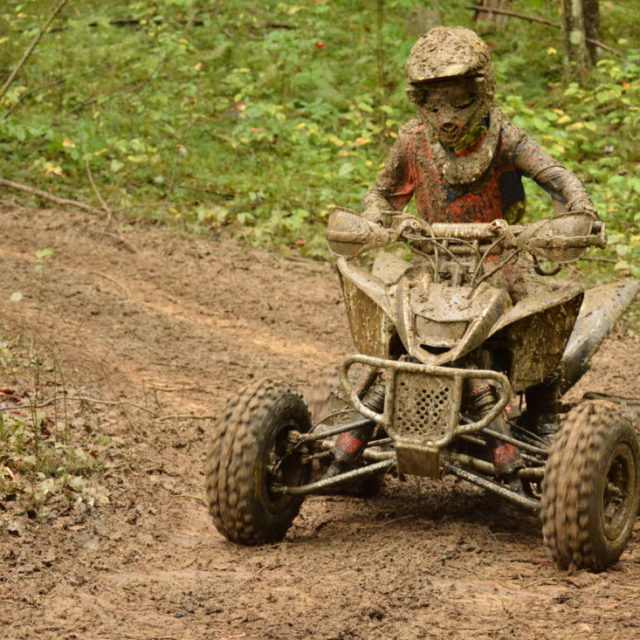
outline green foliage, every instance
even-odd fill
[[[553,156],[559,159],[584,180],[601,216],[607,223],[610,230],[610,250],[619,260],[615,267],[621,275],[630,273],[640,277],[640,154],[635,141],[640,125],[640,87],[636,80],[640,71],[640,50],[629,56],[623,65],[616,59],[606,58],[601,60],[590,78],[581,87],[576,83],[553,86],[548,101],[533,108],[527,105],[520,96],[504,96],[502,100],[505,110],[514,122],[535,136]],[[533,196],[529,199],[535,216],[547,215],[547,201]]]
[[[104,469],[103,457],[110,443],[100,435],[88,443],[86,437],[81,440],[69,424],[70,418],[63,406],[65,401],[43,402],[42,389],[46,378],[56,377],[57,373],[52,363],[44,362],[24,345],[0,339],[0,462],[0,530],[4,528],[19,535],[20,521],[13,519],[26,511],[31,518],[45,518],[53,513],[68,512],[72,504],[82,511],[108,501],[106,494],[91,479]],[[53,410],[45,408],[53,405]]]
[[[414,114],[404,95],[403,65],[414,38],[406,34],[405,19],[415,0],[385,0],[381,33],[378,29],[376,4],[359,0],[268,1],[142,0],[112,3],[92,1],[68,4],[0,103],[0,175],[98,205],[87,169],[110,206],[125,216],[170,222],[196,232],[228,230],[254,245],[292,248],[314,258],[325,254],[321,228],[332,203],[357,208],[367,186],[371,184],[399,126]],[[638,122],[638,19],[631,0],[601,3],[603,39],[626,52],[624,62],[605,53],[596,72],[582,85],[564,86],[560,31],[522,21],[510,21],[508,31],[482,33],[493,48],[501,102],[506,112],[557,157],[583,177],[612,230],[635,238],[640,184],[634,140]],[[7,0],[0,9],[0,48],[3,76],[8,75],[55,4],[54,0]],[[442,8],[446,24],[472,25],[466,2],[422,3]],[[554,3],[515,1],[512,8],[559,22]],[[548,200],[531,189],[533,215],[548,215]],[[636,261],[636,246],[630,242],[625,261]]]

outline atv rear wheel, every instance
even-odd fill
[[[308,410],[299,392],[286,383],[261,380],[248,387],[231,400],[214,428],[206,470],[206,482],[209,510],[217,529],[229,540],[240,544],[255,545],[279,541],[283,538],[298,513],[304,497],[279,494],[273,490],[277,485],[296,486],[308,483],[311,466],[302,462],[305,449],[290,442],[288,437],[289,431],[308,432],[311,426]]]
[[[590,401],[579,405],[571,413],[551,445],[543,483],[542,508],[541,512],[544,540],[559,568],[602,571],[616,562],[624,549],[633,529],[640,499],[640,447],[634,429],[618,405],[603,401]]]

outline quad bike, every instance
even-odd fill
[[[304,496],[376,482],[388,473],[439,478],[451,473],[540,515],[544,540],[559,568],[604,569],[617,561],[632,532],[640,500],[640,448],[628,404],[613,396],[586,397],[552,416],[556,429],[541,429],[548,417],[542,416],[536,398],[553,386],[561,396],[581,377],[607,333],[638,292],[640,283],[632,280],[585,289],[572,281],[542,288],[517,300],[507,291],[505,271],[526,266],[544,276],[557,272],[562,265],[579,259],[588,247],[606,245],[605,225],[588,214],[561,214],[547,221],[515,226],[500,220],[489,223],[431,224],[403,214],[388,214],[387,226],[375,225],[346,209],[336,208],[329,221],[328,240],[337,261],[351,332],[358,353],[345,359],[340,370],[342,408],[313,425],[306,402],[297,390],[285,382],[259,379],[230,401],[215,427],[207,467],[208,503],[216,528],[232,542],[251,545],[281,541],[297,514]],[[383,248],[402,241],[418,256],[409,262]],[[378,250],[371,270],[351,259],[373,248]],[[557,265],[551,272],[542,268],[551,262]]]

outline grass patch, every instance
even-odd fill
[[[106,457],[111,447],[110,439],[92,433],[84,418],[80,421],[77,414],[68,410],[59,369],[35,354],[33,345],[0,339],[0,440],[0,528],[21,536],[23,518],[47,520],[52,517],[70,514],[82,517],[93,508],[109,501],[107,493],[99,483],[100,476],[106,468]]]

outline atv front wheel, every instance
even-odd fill
[[[633,529],[640,499],[640,447],[634,429],[618,405],[604,401],[590,401],[579,405],[572,412],[551,445],[543,483],[542,508],[541,512],[544,539],[559,569],[588,569],[594,571],[602,571],[616,562],[624,549]]]
[[[209,510],[217,529],[230,541],[248,545],[255,545],[279,541],[283,538],[300,509],[304,496],[284,495],[273,490],[278,486],[299,486],[308,482],[312,465],[302,462],[305,449],[289,441],[289,431],[308,432],[311,426],[308,410],[300,394],[287,384],[270,380],[261,380],[249,386],[230,401],[214,428],[206,470],[206,482]]]

